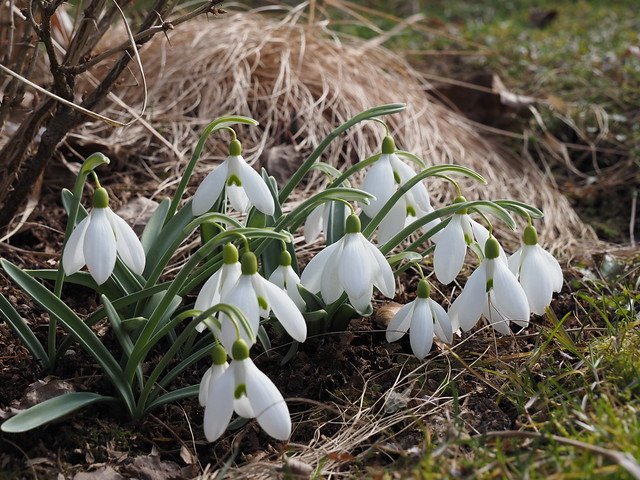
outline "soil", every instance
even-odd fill
[[[387,407],[388,401],[380,401],[389,391],[404,392],[408,403],[441,395],[440,385],[453,370],[462,373],[456,383],[460,399],[461,430],[471,435],[491,430],[513,429],[521,422],[514,409],[493,390],[465,371],[461,362],[471,362],[483,350],[490,356],[498,342],[501,357],[529,352],[535,341],[536,324],[513,338],[496,338],[486,330],[455,347],[455,356],[443,347],[435,347],[425,364],[412,357],[407,337],[393,345],[386,342],[380,316],[376,313],[372,318],[354,318],[347,333],[330,333],[308,339],[288,363],[280,365],[289,348],[286,339],[275,337],[273,348],[267,356],[257,345],[252,353],[258,366],[270,376],[288,402],[295,423],[290,445],[308,445],[322,438],[332,438],[340,432],[341,424],[336,418],[353,416],[359,405],[375,412]],[[253,420],[237,430],[229,431],[217,442],[209,444],[204,437],[201,426],[203,411],[196,398],[163,407],[143,420],[133,422],[113,408],[99,407],[83,410],[69,418],[22,434],[3,434],[0,438],[0,472],[0,478],[122,478],[115,475],[136,478],[195,478],[208,464],[210,473],[230,461],[241,466],[258,461],[281,465],[283,453],[292,450],[289,445],[270,439]],[[0,410],[4,418],[36,401],[68,391],[92,391],[105,394],[112,393],[94,360],[80,349],[72,347],[54,373],[44,371],[4,323],[0,323]],[[28,227],[11,238],[10,244],[2,244],[2,257],[23,268],[52,268],[57,262],[66,218],[53,190],[46,189]],[[391,431],[394,448],[401,452],[420,450],[424,437],[420,427],[409,418],[397,422],[384,433],[372,434],[343,447],[340,454],[329,458],[338,464],[338,470],[386,465],[395,461],[412,461],[412,455],[388,453],[388,436]],[[16,308],[42,340],[46,338],[47,318],[4,274],[0,274],[0,291]],[[64,298],[79,315],[86,315],[98,306],[98,300],[90,290],[74,288],[64,290]],[[209,364],[204,360],[196,368],[177,379],[171,388],[197,384]],[[553,308],[559,318],[574,310],[573,297],[563,291],[554,302]],[[414,298],[415,279],[405,275],[399,283],[406,287],[394,300],[403,304]],[[404,386],[397,383],[402,373],[422,368],[426,371],[420,379]],[[449,428],[440,416],[427,420],[434,434],[446,435]],[[109,329],[100,323],[97,328],[107,346],[115,342]],[[376,312],[390,303],[376,301]],[[89,472],[96,477],[82,477]]]

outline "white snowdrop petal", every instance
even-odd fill
[[[463,331],[467,331],[474,327],[480,318],[483,307],[486,303],[487,299],[486,288],[486,265],[484,261],[470,276],[462,292],[456,299],[451,306],[448,313],[454,331],[461,327]]]
[[[509,326],[509,319],[504,316],[501,312],[496,309],[495,304],[495,293],[493,290],[488,293],[488,300],[483,308],[483,314],[493,328],[499,333],[506,335],[510,334],[511,330]]]
[[[209,388],[204,416],[204,430],[206,438],[210,443],[216,440],[225,432],[233,413],[234,387],[234,382],[233,371],[229,368],[218,378],[209,382]]]
[[[62,257],[62,262],[65,274],[67,275],[71,275],[79,271],[85,264],[83,246],[85,234],[90,221],[90,214],[78,224],[72,232],[65,246]]]
[[[392,195],[395,191],[395,182],[392,168],[388,154],[382,154],[379,158],[369,170],[363,180],[361,189],[375,196],[375,199],[370,199],[369,205],[361,204],[363,211],[369,218],[373,218],[380,210]]]
[[[453,342],[453,333],[450,319],[447,313],[442,306],[433,300],[429,298],[430,307],[435,321],[434,324],[434,332],[438,339],[449,344]]]
[[[304,342],[307,334],[307,328],[305,320],[297,306],[289,296],[281,289],[263,279],[263,286],[267,294],[269,305],[275,316],[291,337],[299,342]]]
[[[323,229],[323,219],[325,212],[326,204],[322,204],[313,209],[306,219],[304,225],[304,238],[306,243],[310,243],[314,241],[320,234]]]
[[[228,199],[232,207],[237,211],[243,213],[247,212],[251,206],[251,203],[243,187],[239,187],[235,185],[226,185],[226,191]]]
[[[434,270],[437,278],[442,284],[449,284],[454,280],[462,268],[464,261],[467,247],[461,222],[462,220],[461,215],[455,214],[451,218],[450,222],[438,234],[433,257]]]
[[[537,315],[543,315],[546,307],[550,304],[553,293],[553,284],[552,271],[546,259],[542,254],[542,249],[532,249],[523,261],[520,274],[520,283],[526,294],[531,312]]]
[[[387,327],[386,332],[386,338],[387,342],[393,342],[398,340],[406,334],[411,324],[411,318],[415,304],[415,300],[408,303],[401,307],[392,318]]]
[[[341,248],[341,242],[336,242],[322,250],[315,256],[309,262],[302,273],[301,282],[310,292],[317,293],[321,291],[322,277],[327,265],[328,261],[335,258],[335,256],[339,255]]]
[[[129,224],[107,207],[107,215],[116,238],[116,247],[117,251],[125,265],[131,269],[131,271],[139,275],[143,273],[146,261],[145,253],[141,243],[134,231]]]
[[[410,345],[415,356],[420,359],[424,359],[431,349],[433,341],[433,336],[434,328],[432,315],[428,303],[428,299],[423,299],[417,298],[411,321],[410,332]]]
[[[291,433],[291,421],[288,408],[281,394],[277,388],[272,382],[264,373],[260,371],[250,359],[244,360],[246,369],[246,384],[247,394],[256,419],[264,431],[272,437],[279,440],[287,440]]]
[[[386,258],[378,248],[366,240],[366,238],[359,232],[358,236],[377,268],[374,269],[373,283],[383,295],[389,298],[393,298],[395,295],[395,278],[392,270]]]
[[[246,163],[242,157],[235,157],[238,159],[237,168],[238,176],[243,184],[243,188],[249,200],[258,210],[266,215],[273,215],[275,210],[273,198],[268,187],[258,172]]]
[[[106,208],[94,208],[91,214],[91,220],[85,234],[83,246],[85,260],[90,273],[99,286],[106,281],[112,273],[116,260],[116,240],[114,234],[107,216]]]
[[[546,260],[549,268],[551,279],[552,288],[554,292],[561,292],[563,285],[563,274],[562,269],[559,263],[556,258],[547,251],[539,247],[541,254]]]
[[[218,378],[225,372],[229,365],[226,361],[223,365],[212,365],[204,374],[200,384],[199,391],[199,401],[200,405],[204,407],[207,402],[209,391],[209,386],[210,382]]]
[[[518,278],[520,273],[520,270],[523,258],[525,259],[527,246],[523,245],[514,253],[508,258],[508,265],[511,272]]]
[[[372,285],[373,269],[371,264],[365,246],[357,234],[353,233],[344,235],[344,245],[340,261],[338,267],[338,275],[341,283],[350,298],[355,298],[362,297],[369,289]]]
[[[210,210],[215,202],[221,194],[226,182],[229,164],[228,159],[220,165],[210,172],[196,190],[192,200],[192,212],[195,217],[203,214]]]
[[[286,278],[286,271],[284,266],[279,265],[271,274],[267,280],[282,289],[286,288],[285,276]]]
[[[486,261],[489,262],[494,262],[495,268],[493,276],[493,287],[495,307],[503,316],[510,320],[517,320],[528,321],[530,313],[527,297],[522,287],[508,268],[505,262],[498,259]]]
[[[324,302],[328,304],[332,303],[339,299],[344,292],[344,288],[339,279],[338,271],[342,256],[344,237],[335,244],[337,248],[331,250],[336,252],[327,261],[324,269],[321,274],[321,292]],[[329,249],[329,246],[325,251]]]
[[[373,293],[373,285],[369,285],[366,290],[362,295],[358,297],[354,296],[349,296],[349,300],[351,304],[356,310],[359,313],[363,314],[369,307]]]
[[[378,244],[383,245],[404,228],[406,217],[406,204],[403,198],[401,197],[383,219],[380,223],[378,229],[378,235],[377,240]]]

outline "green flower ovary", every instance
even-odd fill
[[[243,254],[241,262],[241,273],[244,275],[252,275],[256,274],[258,270],[257,259],[253,252],[247,252]]]
[[[247,344],[243,339],[239,338],[233,343],[232,350],[232,356],[235,361],[239,361],[244,360],[249,357],[249,348]]]
[[[536,228],[531,225],[530,225],[525,228],[523,235],[523,240],[525,245],[532,246],[537,244],[538,242],[538,238]]]
[[[231,243],[227,243],[223,248],[223,264],[230,265],[238,262],[239,257],[237,248]]]
[[[361,223],[359,218],[356,215],[352,214],[346,218],[345,234],[361,233]]]
[[[107,208],[109,205],[109,196],[107,191],[104,187],[100,187],[95,190],[93,197],[93,208]]]
[[[227,360],[227,354],[225,349],[220,344],[216,344],[212,349],[211,353],[211,357],[214,365],[223,365]]]

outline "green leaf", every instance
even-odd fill
[[[92,330],[61,300],[37,281],[10,262],[0,258],[0,264],[11,278],[37,303],[51,315],[52,319],[63,325],[66,329],[87,352],[96,359],[120,394],[130,412],[133,413],[135,406],[131,387],[126,381],[122,370],[113,356]]]
[[[64,208],[69,216],[75,200],[73,192],[67,189],[63,189],[61,192],[61,197]],[[85,208],[80,204],[77,212],[76,223],[78,223],[86,217],[88,213]]]
[[[199,392],[199,384],[172,391],[156,399],[148,404],[144,410],[144,414],[147,414],[156,408],[162,405],[169,403],[173,403],[183,399],[197,396]]]
[[[40,361],[45,369],[50,369],[50,360],[44,348],[35,336],[25,321],[3,295],[0,294],[0,313],[4,319],[37,360]]]
[[[114,397],[109,397],[90,392],[75,392],[65,394],[49,399],[30,408],[9,419],[2,424],[1,430],[10,433],[18,433],[25,432],[61,418],[79,409],[96,403],[117,402]]]
[[[150,218],[143,232],[140,240],[145,252],[148,253],[155,240],[159,237],[169,209],[170,203],[169,198],[165,198],[156,209]]]
[[[401,262],[405,261],[409,263],[418,263],[422,261],[423,256],[419,253],[412,251],[405,251],[399,253],[392,256],[388,259],[388,263],[392,266]]]

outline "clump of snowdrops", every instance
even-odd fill
[[[434,337],[451,344],[457,331],[470,331],[482,317],[502,335],[527,325],[531,314],[542,314],[562,284],[562,272],[556,260],[539,246],[532,220],[543,215],[537,208],[514,201],[465,200],[453,176],[462,175],[486,183],[480,175],[460,165],[438,165],[427,168],[418,156],[397,149],[382,117],[401,112],[406,106],[396,103],[369,109],[335,129],[316,149],[281,189],[267,172],[257,173],[242,157],[242,147],[232,127],[237,124],[258,125],[252,118],[237,116],[218,118],[204,130],[173,198],[162,201],[139,239],[127,223],[110,210],[108,191],[100,185],[96,168],[110,161],[99,152],[85,159],[73,191],[61,192],[69,218],[60,265],[56,270],[22,270],[3,259],[1,268],[50,316],[47,342],[41,343],[11,304],[0,295],[0,314],[46,370],[52,370],[72,344],[78,344],[97,361],[114,387],[112,397],[91,392],[76,392],[49,399],[4,422],[2,429],[10,433],[32,429],[94,403],[118,404],[133,418],[139,418],[166,403],[197,396],[204,409],[204,433],[213,442],[225,432],[235,412],[240,418],[255,419],[270,436],[284,441],[292,433],[288,408],[280,392],[251,359],[251,348],[257,341],[270,348],[266,322],[277,322],[283,328],[273,329],[292,338],[289,359],[310,333],[344,330],[352,317],[371,315],[374,290],[389,299],[395,296],[397,275],[411,266],[420,273],[416,299],[401,308],[389,323],[386,340],[395,342],[408,332],[412,351],[420,360],[430,352]],[[381,123],[381,151],[341,172],[320,160],[323,150],[347,129],[364,120]],[[230,135],[228,158],[208,174],[191,199],[181,206],[183,195],[209,135]],[[438,282],[449,284],[459,275],[469,248],[480,259],[463,290],[447,310],[430,298],[430,285],[423,272],[429,256]],[[96,292],[103,306],[82,319],[60,299],[64,285],[82,285]],[[493,234],[489,215],[515,229],[514,212],[526,221],[522,248],[508,258]],[[283,207],[298,184],[314,169],[330,177],[328,186],[283,213]],[[291,235],[302,227],[307,242],[323,235],[327,245],[300,271]],[[202,243],[169,281],[162,275],[180,245],[194,233],[199,233]],[[425,180],[449,181],[459,194],[453,204],[433,209]],[[170,390],[173,379],[209,356],[211,365],[198,385]],[[106,318],[120,349],[108,348],[91,327]],[[96,184],[92,205],[86,210],[80,203],[86,182]],[[360,170],[366,170],[360,189],[352,186],[352,176]],[[149,370],[142,370],[155,350],[163,353]],[[39,280],[54,282],[52,291]],[[197,291],[195,303],[184,300]]]

